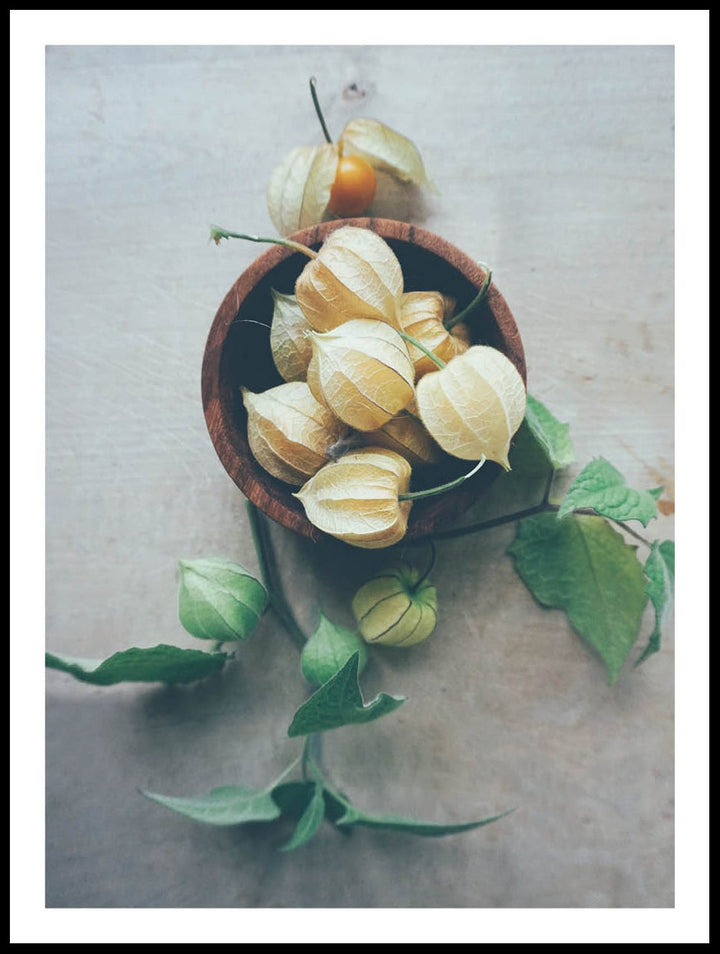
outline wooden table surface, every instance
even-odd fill
[[[47,48],[46,417],[46,643],[49,651],[99,660],[120,649],[165,642],[198,647],[177,618],[178,560],[223,555],[259,572],[243,498],[223,469],[208,438],[200,398],[200,365],[210,323],[226,291],[260,251],[246,242],[209,243],[209,224],[272,235],[264,194],[270,170],[292,146],[323,141],[307,88],[314,74],[329,128],[337,134],[351,116],[375,117],[414,140],[440,193],[410,195],[386,182],[372,212],[421,224],[490,266],[523,335],[530,392],[569,426],[577,457],[567,481],[594,457],[605,457],[637,488],[665,487],[650,539],[674,536],[674,72],[671,46],[69,46]],[[515,529],[503,527],[439,545],[435,573],[441,623],[431,639],[409,652],[378,651],[362,681],[368,699],[381,690],[408,697],[398,712],[368,725],[326,733],[323,754],[331,778],[365,810],[457,822],[515,808],[509,818],[469,833],[434,840],[361,829],[344,839],[328,826],[297,852],[278,852],[290,829],[284,824],[226,829],[200,826],[140,797],[139,789],[192,796],[224,784],[263,787],[298,753],[286,726],[308,690],[299,673],[297,649],[269,615],[221,675],[187,687],[93,687],[48,670],[46,713],[46,904],[48,908],[502,908],[672,908],[674,901],[674,664],[672,619],[657,655],[609,687],[600,660],[574,633],[564,615],[536,604],[506,553]],[[349,599],[375,559],[362,552],[346,558],[273,525],[271,533],[288,595],[303,626],[311,629],[320,611],[350,626]]]

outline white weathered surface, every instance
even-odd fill
[[[425,226],[491,266],[524,336],[530,391],[571,427],[579,466],[604,455],[637,487],[666,485],[665,502],[673,500],[673,53],[671,47],[72,47],[47,50],[47,649],[97,659],[132,645],[195,644],[177,623],[177,559],[223,554],[258,570],[242,498],[219,463],[205,429],[198,382],[205,337],[224,292],[258,253],[257,245],[208,243],[208,224],[272,235],[264,197],[269,171],[292,145],[321,141],[306,82],[315,74],[328,123],[335,135],[352,115],[376,117],[415,140],[441,194],[409,200],[390,187],[381,213]],[[563,615],[536,606],[506,555],[511,526],[441,545],[435,574],[442,623],[432,639],[410,652],[377,651],[362,683],[367,699],[381,689],[409,699],[398,712],[368,726],[338,730],[324,739],[325,762],[334,781],[362,808],[437,820],[465,820],[515,807],[514,815],[490,827],[438,841],[360,830],[346,840],[327,827],[297,853],[278,853],[287,825],[222,830],[195,825],[140,797],[138,788],[189,796],[222,784],[266,785],[299,750],[285,730],[306,692],[294,647],[270,617],[238,652],[238,662],[218,678],[187,688],[91,688],[53,671],[47,676],[47,907],[52,908],[354,907],[379,908],[669,908],[673,899],[673,640],[667,631],[661,653],[608,689],[600,662],[571,631]],[[370,570],[372,557],[355,553],[345,559],[273,527],[288,594],[305,626],[312,626],[319,610],[348,625],[350,595]],[[647,530],[655,538],[673,537],[673,518],[667,514]],[[351,83],[367,93],[363,99],[342,96]]]

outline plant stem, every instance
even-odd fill
[[[304,646],[307,638],[298,623],[283,594],[274,569],[271,546],[258,509],[249,501],[245,501],[253,539],[264,585],[267,592],[270,605],[277,615],[288,633],[298,646]]]
[[[552,505],[543,502],[536,505],[509,514],[461,527],[438,532],[433,535],[433,540],[445,540],[460,537],[520,520],[553,509]]]
[[[556,512],[560,509],[558,504],[551,503],[546,499],[536,505],[508,514],[462,527],[451,529],[433,534],[433,541],[452,539],[493,528],[545,512]],[[624,522],[606,516],[606,518],[649,548],[651,543]],[[572,512],[582,515],[598,516],[597,512],[589,508],[583,508]]]
[[[323,782],[323,776],[321,767],[322,755],[322,733],[312,733],[305,737],[301,758],[302,760],[302,775],[303,779],[307,779],[309,775],[313,775],[316,781]]]
[[[303,753],[291,762],[273,782],[267,787],[266,791],[271,791],[281,783],[301,762],[303,757]]]
[[[402,501],[421,499],[427,497],[440,494],[455,488],[460,485],[475,474],[483,465],[487,461],[484,456],[470,472],[441,485],[423,490],[399,494],[398,499]]]
[[[315,86],[316,82],[315,77],[311,77],[309,81],[311,95],[315,109],[317,115],[324,135],[327,142],[332,144],[332,139],[327,128],[319,102]]]
[[[446,329],[450,330],[457,324],[466,319],[469,315],[480,303],[486,296],[492,277],[492,271],[488,268],[486,272],[486,276],[483,284],[475,298],[459,313],[445,320],[444,324]]]
[[[433,540],[431,540],[430,545],[431,551],[429,563],[427,567],[423,573],[412,587],[411,590],[414,594],[429,576],[433,569],[436,561],[436,549]]]
[[[307,735],[304,740],[301,756],[301,764],[302,778],[307,780],[308,772],[308,763],[310,756],[310,743],[313,735]]]
[[[302,253],[311,258],[316,258],[318,254],[314,250],[300,243],[287,239],[268,237],[263,237],[229,231],[221,227],[212,225],[210,231],[212,240],[217,244],[223,239],[235,238],[242,239],[254,242],[282,245]]]
[[[402,330],[396,329],[403,339],[417,348],[433,361],[440,370],[446,367],[446,363],[438,357],[415,338],[409,335]]]

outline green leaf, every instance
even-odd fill
[[[340,827],[366,827],[375,829],[395,831],[427,837],[436,837],[460,833],[489,824],[509,814],[512,810],[480,820],[462,823],[441,824],[392,815],[371,815],[357,809],[345,799],[339,799],[345,805],[345,813],[334,823]]]
[[[193,649],[184,649],[169,645],[161,644],[150,648],[132,648],[117,652],[105,660],[96,660],[46,653],[46,667],[65,672],[84,682],[104,686],[130,681],[174,683],[185,683],[202,679],[222,669],[230,655],[223,653],[210,653]]]
[[[596,458],[585,467],[571,485],[562,501],[557,517],[561,518],[574,510],[589,508],[601,515],[618,521],[639,520],[644,526],[657,515],[657,499],[663,491],[662,487],[646,491],[638,491],[628,487],[622,474],[607,461],[602,458]]]
[[[284,815],[293,818],[297,821],[302,817],[314,795],[316,782],[308,780],[296,780],[280,784],[273,789],[273,797]],[[337,795],[325,787],[323,793],[325,817],[333,823],[345,813],[345,803],[340,801]]]
[[[647,600],[643,570],[633,547],[601,517],[573,515],[559,522],[552,513],[542,513],[519,522],[515,539],[507,551],[514,557],[517,571],[536,599],[545,606],[564,609],[573,627],[601,656],[606,666],[609,684],[615,683],[637,637]]]
[[[359,653],[358,676],[367,664],[368,655],[363,640],[354,633],[337,625],[321,614],[318,626],[303,647],[301,654],[301,670],[308,682],[315,686],[319,686],[326,682],[341,669],[353,653]]]
[[[288,851],[297,848],[309,841],[319,828],[325,815],[325,803],[322,784],[316,782],[309,800],[298,822],[294,832],[290,839],[279,850]]]
[[[270,821],[280,816],[281,810],[273,799],[271,789],[261,790],[253,790],[236,786],[224,786],[212,790],[205,795],[197,797],[174,797],[146,791],[141,791],[144,796],[170,809],[195,821],[210,825],[223,826],[237,825],[249,822]]]
[[[655,624],[647,645],[634,665],[639,665],[660,649],[662,631],[672,608],[674,597],[674,570],[675,558],[673,541],[654,541],[644,569],[647,580],[647,593],[655,610]]]
[[[313,796],[315,785],[315,781],[305,780],[294,780],[276,785],[272,790],[272,797],[280,809],[281,813],[297,821],[301,818]]]
[[[247,638],[256,626],[268,603],[267,593],[261,583],[252,576],[242,565],[223,558],[211,558],[192,561],[179,561],[180,578],[179,595],[179,619],[184,628],[194,637],[222,642]]]
[[[575,458],[574,451],[569,435],[569,425],[559,422],[540,401],[528,394],[526,408],[525,420],[532,433],[543,449],[548,460],[555,469],[561,469],[573,462]]]
[[[296,712],[288,731],[290,737],[305,735],[351,724],[365,723],[378,718],[394,710],[405,701],[403,697],[396,697],[381,693],[368,705],[364,705],[358,681],[359,653],[355,652],[340,670],[317,690],[313,694]]]

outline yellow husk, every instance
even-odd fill
[[[243,401],[248,414],[248,441],[251,450],[258,463],[272,475],[294,486],[299,486],[331,460],[330,449],[348,430],[326,407],[315,400],[305,382],[288,382],[256,394],[243,388]]]
[[[353,319],[326,333],[310,332],[313,353],[307,372],[307,382],[314,396],[332,410],[335,415],[350,426],[362,431],[376,430],[407,406],[414,398],[414,369],[403,339],[390,325],[380,321],[368,319]]]
[[[423,377],[417,386],[416,397],[419,414],[427,430],[446,452],[462,459],[477,460],[484,456],[510,470],[508,455],[511,440],[523,420],[526,403],[525,385],[514,364],[498,350],[488,346],[474,346],[455,358],[443,369]]]
[[[286,236],[296,231],[319,223],[323,218],[337,170],[338,158],[338,148],[335,144],[326,143],[315,146],[301,146],[293,148],[273,170],[267,187],[267,204],[271,220],[281,235]]]
[[[364,158],[376,169],[387,172],[402,182],[409,182],[434,192],[438,191],[427,175],[419,151],[412,141],[379,121],[368,118],[356,118],[349,121],[344,128],[341,137],[343,148],[347,154],[356,154]]]
[[[374,318],[399,328],[398,310],[403,289],[403,278],[400,263],[391,248],[380,236],[368,229],[351,226],[344,226],[331,233],[323,244],[317,256],[306,264],[295,285],[297,300],[311,326],[318,331],[328,331],[349,320],[360,318]]]
[[[324,466],[295,495],[302,503],[308,518],[318,529],[354,546],[371,549],[388,547],[402,539],[406,533],[411,501],[398,501],[398,495],[408,491],[411,472],[410,464],[398,454],[381,448],[362,448]]]
[[[310,326],[298,304],[295,295],[287,295],[272,289],[274,307],[270,333],[270,347],[274,363],[284,381],[304,381],[312,354],[312,347],[307,334],[310,330]]]
[[[400,320],[403,331],[418,341],[445,364],[457,355],[457,341],[443,325],[444,307],[443,295],[435,291],[405,292],[401,299]],[[408,351],[414,364],[416,382],[425,374],[437,370],[437,364],[422,351],[412,344],[408,342]]]
[[[414,400],[409,407],[391,419],[379,429],[364,433],[367,444],[389,448],[400,454],[410,463],[413,468],[430,466],[439,463],[443,456],[442,450],[427,431],[421,420],[417,416],[417,410]]]

